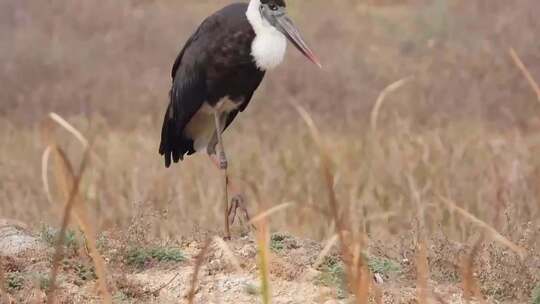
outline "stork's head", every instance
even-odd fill
[[[320,62],[302,37],[299,31],[292,21],[287,15],[285,0],[251,0],[248,11],[248,17],[255,28],[256,33],[259,29],[257,27],[267,28],[271,27],[284,35],[301,53],[318,66],[322,67]]]

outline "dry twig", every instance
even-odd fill
[[[515,64],[521,71],[527,80],[529,84],[533,90],[536,94],[539,102],[540,102],[540,87],[521,59],[520,58],[517,53],[512,47],[509,52]]]

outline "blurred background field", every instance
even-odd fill
[[[490,225],[513,242],[527,249],[531,256],[523,262],[502,246],[486,243],[486,254],[478,260],[483,293],[501,301],[528,299],[540,277],[540,100],[510,56],[509,49],[514,48],[534,78],[540,81],[540,3],[536,0],[412,0],[394,1],[313,0],[288,2],[290,13],[325,66],[321,72],[291,50],[284,64],[267,76],[250,107],[225,135],[233,176],[246,196],[251,213],[284,203],[293,204],[290,210],[272,215],[271,229],[322,242],[335,234],[335,224],[328,220],[327,192],[319,170],[320,158],[309,131],[291,103],[301,105],[312,115],[332,153],[335,187],[341,213],[349,215],[351,230],[366,232],[371,242],[385,244],[400,256],[421,222],[430,240],[430,264],[441,275],[433,280],[452,281],[457,268],[450,263],[474,241],[481,229],[443,203],[447,198]],[[49,111],[59,113],[92,140],[95,157],[87,170],[82,189],[98,231],[127,231],[144,222],[145,238],[161,240],[180,239],[201,231],[221,231],[220,174],[204,155],[193,157],[167,171],[157,152],[162,118],[167,104],[171,66],[179,49],[203,18],[230,1],[127,0],[123,1],[5,0],[0,2],[0,205],[0,217],[21,220],[37,230],[42,224],[59,226],[61,210],[48,203],[41,181],[42,127]],[[376,99],[386,86],[406,77],[409,81],[387,96],[378,114],[376,130],[369,124]],[[61,131],[62,144],[73,161],[81,158],[81,147]]]

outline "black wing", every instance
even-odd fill
[[[164,156],[166,168],[171,166],[171,160],[178,162],[186,153],[190,154],[194,153],[193,148],[193,142],[182,135],[183,130],[186,125],[202,105],[206,97],[206,81],[204,65],[204,56],[197,58],[192,55],[190,49],[197,45],[197,42],[201,36],[212,31],[214,22],[210,19],[206,19],[193,35],[189,39],[177,57],[173,66],[171,74],[173,81],[171,89],[169,93],[170,101],[163,123],[159,153]]]
[[[187,152],[188,156],[194,152],[192,139],[183,136],[183,130],[205,101],[219,97],[215,95],[217,90],[212,90],[215,80],[223,79],[222,70],[210,69],[208,67],[218,67],[212,61],[209,65],[212,55],[219,54],[226,56],[237,56],[234,49],[222,50],[226,45],[224,39],[229,39],[229,35],[223,35],[224,30],[237,31],[247,29],[251,30],[250,26],[245,26],[247,22],[245,15],[247,4],[243,3],[230,5],[206,19],[190,38],[176,59],[172,69],[173,84],[170,93],[170,101],[164,121],[162,130],[161,143],[159,153],[165,157],[165,164],[168,168],[172,161],[177,162],[182,159]],[[247,36],[253,36],[255,33],[248,33]],[[213,92],[212,97],[209,92]]]

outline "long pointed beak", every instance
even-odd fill
[[[322,65],[312,50],[310,49],[291,19],[284,14],[276,18],[278,28],[301,53],[320,68],[322,68]]]

